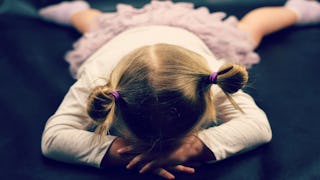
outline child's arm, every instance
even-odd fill
[[[267,118],[265,114],[255,103],[252,97],[240,90],[240,91],[232,95],[233,100],[234,99],[244,112],[244,114],[234,108],[234,107],[226,97],[223,92],[219,89],[214,94],[216,99],[215,101],[216,109],[218,117],[222,124],[199,132],[198,136],[207,147],[212,151],[215,156],[216,160],[221,160],[233,155],[253,148],[257,146],[268,142],[271,140],[272,134],[270,126]]]
[[[87,130],[87,128],[90,123],[89,117],[86,113],[87,98],[90,90],[89,86],[93,82],[86,77],[88,76],[83,76],[83,78],[79,79],[70,89],[57,111],[48,121],[45,127],[42,138],[42,151],[45,156],[53,159],[65,162],[90,165],[96,167],[100,167],[100,163],[111,144],[115,138],[114,136],[107,136],[101,144],[93,141],[95,134]]]

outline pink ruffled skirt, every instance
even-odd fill
[[[229,16],[227,19],[225,13],[221,12],[210,13],[206,7],[202,7],[195,9],[193,3],[174,3],[170,1],[151,1],[151,3],[144,6],[143,8],[137,9],[129,5],[119,4],[117,7],[117,11],[112,13],[104,13],[98,17],[96,21],[92,25],[91,31],[79,39],[74,45],[74,49],[66,54],[66,59],[70,64],[71,73],[75,75],[78,69],[85,60],[97,50],[111,39],[129,28],[148,25],[164,25],[178,27],[185,29],[196,34],[199,38],[203,40],[216,57],[231,62],[239,63],[249,67],[259,62],[259,57],[254,51],[253,41],[248,33],[237,28],[238,20],[235,16]]]

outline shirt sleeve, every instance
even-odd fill
[[[90,90],[90,82],[88,77],[85,76],[79,79],[69,90],[55,114],[48,119],[42,137],[41,148],[44,156],[60,161],[77,164],[83,164],[93,166],[99,168],[102,160],[110,145],[116,137],[114,136],[107,135],[102,143],[94,140],[95,134],[87,130],[88,126],[91,124],[88,116],[86,113],[86,108],[87,100]]]
[[[216,109],[218,118],[221,123],[220,125],[205,129],[199,132],[198,136],[203,142],[214,154],[216,158],[216,161],[222,160],[238,153],[252,149],[262,144],[269,142],[272,138],[272,134],[271,130],[266,114],[257,106],[252,97],[240,90],[240,91],[232,95],[233,100],[234,99],[244,112],[243,113],[236,109],[234,107],[221,90],[219,92],[214,94],[216,95],[215,100]]]

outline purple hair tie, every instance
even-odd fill
[[[118,92],[117,91],[113,91],[110,93],[114,96],[115,100],[118,100],[120,96]]]
[[[214,73],[211,73],[209,77],[209,81],[213,84],[216,84],[216,81],[218,74],[217,72],[212,72]]]

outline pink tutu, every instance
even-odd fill
[[[178,27],[185,29],[195,34],[206,43],[210,50],[214,53],[217,58],[221,58],[227,61],[243,64],[248,67],[259,62],[259,57],[254,51],[254,46],[251,38],[248,33],[237,28],[238,21],[236,17],[232,16],[225,19],[226,14],[222,12],[210,13],[206,7],[202,7],[195,9],[193,3],[174,3],[170,1],[152,1],[151,3],[146,5],[141,9],[137,9],[129,5],[118,4],[117,8],[117,12],[111,13],[105,13],[98,17],[96,22],[92,26],[92,31],[87,33],[74,44],[74,49],[66,54],[66,59],[70,64],[71,73],[75,75],[78,69],[86,59],[107,42],[120,33],[130,28],[147,25],[164,25]]]

